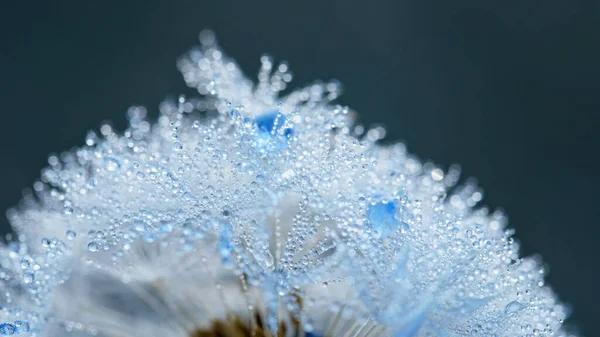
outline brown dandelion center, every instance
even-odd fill
[[[252,326],[238,318],[237,317],[225,320],[215,320],[208,327],[195,330],[191,333],[190,337],[275,337],[269,332],[265,330],[260,315],[255,315],[255,324]],[[284,337],[286,334],[287,328],[283,321],[279,326],[278,337]],[[299,331],[298,326],[296,326],[296,330]]]

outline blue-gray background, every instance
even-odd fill
[[[339,101],[359,111],[363,123],[386,123],[389,139],[405,140],[412,152],[443,166],[459,162],[466,176],[476,176],[486,192],[485,204],[506,210],[526,255],[540,253],[552,268],[548,281],[574,309],[573,323],[591,337],[599,316],[597,244],[600,236],[598,203],[600,188],[598,165],[600,113],[600,9],[597,1],[555,0],[501,1],[434,1],[430,0],[350,1],[280,1],[276,2],[215,0],[203,1],[22,1],[18,5],[5,1],[0,6],[0,141],[3,159],[0,168],[0,208],[5,209],[18,203],[22,188],[31,184],[46,163],[47,154],[82,144],[87,129],[97,128],[104,119],[123,130],[126,110],[130,104],[146,105],[155,115],[158,102],[168,94],[189,93],[174,65],[176,58],[194,44],[201,28],[209,27],[216,31],[223,47],[250,74],[257,72],[259,56],[265,51],[290,62],[297,86],[318,79],[338,78],[345,85],[345,94]],[[7,232],[8,222],[2,217],[0,225]]]

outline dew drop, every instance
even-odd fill
[[[91,146],[95,145],[97,140],[97,136],[93,131],[89,131],[87,135],[86,136],[86,140],[85,138],[86,145]]]
[[[99,244],[97,242],[93,241],[87,245],[87,247],[88,251],[93,252],[94,252],[98,251],[99,247]]]
[[[35,279],[34,274],[30,273],[24,273],[23,275],[23,279],[25,283],[25,284],[29,284],[33,283],[34,279]]]
[[[76,232],[72,230],[67,230],[66,232],[66,236],[67,240],[74,240],[76,237]]]
[[[504,310],[505,313],[507,314],[514,313],[522,309],[523,305],[519,302],[515,300],[507,304]]]
[[[227,206],[224,206],[222,210],[222,214],[224,217],[228,217],[231,215],[231,211],[232,213],[231,207]]]
[[[371,224],[376,231],[382,235],[385,236],[389,235],[390,232],[396,229],[398,225],[398,220],[394,217],[397,209],[395,202],[379,202],[371,205],[367,210],[367,216]]]
[[[25,321],[17,320],[13,322],[15,329],[15,333],[19,333],[28,332],[30,329],[29,323]]]
[[[21,262],[21,267],[22,269],[26,269],[30,267],[30,262],[27,260],[26,259],[22,259]]]
[[[285,123],[286,117],[282,114],[277,111],[271,111],[273,112],[268,112],[261,115],[255,118],[255,122],[259,130],[263,132],[269,133],[276,132],[283,127],[284,123]],[[291,134],[293,130],[289,128],[284,129],[284,136],[287,136]]]
[[[183,150],[183,145],[181,143],[177,141],[178,142],[174,142],[173,148],[175,151],[179,151]]]
[[[1,324],[0,325],[0,334],[3,335],[13,335],[15,332],[15,328],[12,324],[8,323],[3,323]]]
[[[120,163],[117,159],[110,157],[105,157],[104,160],[104,168],[108,171],[115,171],[120,168]]]
[[[437,168],[431,172],[431,176],[433,180],[437,181],[441,181],[444,177],[444,173],[441,169]]]
[[[41,241],[43,247],[49,247],[50,245],[50,240],[47,238],[43,238]]]

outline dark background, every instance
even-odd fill
[[[177,57],[197,42],[197,33],[205,26],[215,30],[223,48],[251,75],[255,74],[263,51],[289,61],[298,86],[319,78],[338,78],[345,86],[345,94],[339,101],[359,111],[363,124],[386,123],[389,139],[405,140],[413,153],[444,166],[459,162],[466,176],[476,176],[486,192],[485,204],[506,210],[526,255],[540,253],[552,268],[548,280],[564,301],[574,306],[573,324],[590,337],[600,315],[597,286],[598,281],[597,258],[600,180],[597,161],[600,119],[600,11],[596,1],[443,1],[415,0],[363,1],[358,5],[348,1],[210,1],[89,1],[22,1],[20,5],[3,2],[0,6],[0,141],[3,158],[0,168],[0,209],[17,204],[23,187],[30,186],[46,162],[47,155],[82,144],[87,130],[98,127],[106,119],[123,130],[127,106],[134,104],[146,105],[156,115],[157,105],[167,94],[189,93],[174,64]],[[7,232],[8,224],[3,217],[0,226]]]

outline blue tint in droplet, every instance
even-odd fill
[[[369,206],[366,213],[367,217],[373,228],[375,230],[382,236],[387,236],[394,230],[398,227],[399,221],[395,218],[395,214],[397,210],[396,203],[393,201],[387,202],[378,202]]]
[[[25,321],[26,322],[18,320],[16,321],[13,322],[13,323],[15,327],[15,333],[19,333],[28,332],[30,328],[29,323]]]
[[[259,130],[266,133],[276,133],[282,128],[286,121],[286,117],[278,111],[271,111],[260,115],[255,118],[255,122]],[[287,138],[294,131],[290,128],[283,129],[283,135]]]
[[[0,325],[0,334],[3,335],[7,336],[8,335],[13,335],[15,332],[15,328],[12,324],[8,323],[3,323],[1,324]]]
[[[313,332],[305,332],[305,337],[321,337],[321,335],[319,335]]]

